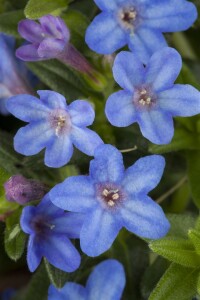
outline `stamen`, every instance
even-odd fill
[[[112,207],[116,204],[115,203],[113,200],[109,200],[108,203],[109,206]]]
[[[57,120],[57,126],[55,130],[56,135],[58,136],[60,132],[60,131],[65,124],[66,120],[67,119],[63,116],[59,116]]]
[[[107,197],[109,193],[110,192],[106,189],[104,189],[102,193],[103,196]]]
[[[120,194],[116,193],[112,195],[112,199],[115,200],[119,199],[119,195]]]
[[[147,90],[145,89],[144,89],[139,93],[142,95],[146,95],[147,94]]]

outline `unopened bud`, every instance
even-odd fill
[[[12,202],[16,202],[22,205],[28,202],[36,200],[40,200],[46,194],[48,190],[46,185],[38,181],[26,178],[21,175],[14,175],[6,182],[5,182],[4,186],[7,200]]]

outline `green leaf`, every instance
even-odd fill
[[[56,268],[49,263],[45,258],[44,261],[47,273],[52,284],[58,288],[62,288],[67,281],[69,276],[69,274],[61,270]]]
[[[12,35],[16,37],[20,37],[20,35],[18,33],[18,29],[17,31],[18,26],[18,22],[23,19],[24,19],[24,15],[23,10],[17,10],[15,11],[8,12],[1,14],[0,15],[0,31],[10,35]]]
[[[67,98],[75,99],[84,94],[83,90],[85,89],[85,85],[84,85],[83,81],[80,80],[80,76],[74,71],[67,67],[61,63],[55,60],[49,60],[51,61],[40,62],[28,63],[28,67],[41,79],[41,81],[51,88],[53,90],[58,92],[62,94]]]
[[[187,267],[198,268],[200,267],[200,257],[196,252],[193,243],[189,240],[182,239],[178,239],[162,238],[164,239],[157,240],[150,242],[149,246],[152,251],[162,256],[171,261],[176,263]]]
[[[148,300],[187,300],[192,299],[192,297],[196,294],[196,290],[199,271],[198,269],[194,269],[185,267],[172,263],[168,269],[158,283],[156,287],[150,296]]]
[[[199,209],[200,207],[200,186],[199,182],[200,166],[200,151],[188,151],[187,154],[188,173],[188,177],[192,195],[194,202]]]
[[[24,251],[26,241],[26,237],[25,233],[21,230],[19,223],[19,219],[21,215],[21,206],[19,209],[14,212],[11,216],[6,219],[5,241],[5,248],[6,252],[10,258],[16,261],[17,260],[21,257]]]
[[[175,238],[175,237],[179,238],[188,239],[188,231],[193,228],[195,227],[196,217],[190,214],[166,214],[168,221],[169,219],[170,225],[171,225],[170,230],[167,235],[167,237],[170,237]]]
[[[193,243],[193,244],[195,247],[197,254],[199,254],[200,256],[200,232],[194,229],[190,229],[192,230],[189,230],[188,235],[189,237]]]
[[[197,133],[186,130],[186,128],[179,127],[181,128],[176,128],[174,136],[171,142],[172,143],[170,143],[166,145],[155,145],[151,144],[149,148],[149,150],[151,153],[155,153],[159,154],[166,153],[174,151],[187,150],[193,150],[200,149],[200,144],[199,139]]]
[[[57,15],[65,8],[66,8],[69,1],[65,0],[29,0],[26,6],[24,11],[26,18],[33,19],[37,19],[45,15],[49,14],[53,15]]]
[[[5,194],[4,188],[3,186],[6,181],[11,177],[10,173],[5,170],[4,168],[0,167],[0,196],[1,196]]]

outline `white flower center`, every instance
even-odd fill
[[[69,132],[71,127],[71,122],[70,117],[67,111],[59,109],[56,109],[58,110],[54,110],[50,115],[50,119],[49,117],[51,127],[54,129],[56,136],[60,136],[61,134],[65,134]]]

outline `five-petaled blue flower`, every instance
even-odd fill
[[[158,184],[162,175],[165,163],[163,157],[155,155],[145,157],[140,159],[132,166],[125,170],[124,169],[122,154],[113,146],[103,144],[96,149],[94,154],[95,158],[90,162],[90,175],[86,176],[75,176],[67,178],[64,182],[55,186],[50,192],[50,198],[53,203],[59,207],[74,212],[82,212],[86,215],[80,234],[80,242],[83,252],[90,256],[97,256],[110,248],[118,233],[123,226],[132,232],[144,238],[157,239],[162,237],[169,231],[169,223],[164,214],[160,206],[151,199],[147,194],[151,190]]]
[[[125,284],[125,275],[124,270],[122,264],[117,261],[113,259],[108,259],[98,264],[94,269],[90,275],[88,279],[85,287],[79,284],[71,282],[67,282],[62,289],[58,290],[52,285],[49,287],[48,296],[48,300],[66,300],[64,299],[71,300],[120,300],[122,295]]]
[[[162,33],[163,32],[174,32],[188,29],[193,23],[197,17],[197,11],[195,5],[185,0],[109,0],[94,0],[102,11],[93,21],[88,28],[86,32],[86,42],[93,51],[102,54],[110,54],[128,44],[130,50],[137,54],[143,63],[147,63],[151,55],[156,51],[167,45]]]
[[[173,116],[192,116],[200,113],[200,92],[193,87],[189,85],[173,84],[180,71],[182,64],[181,57],[175,49],[167,47],[155,53],[154,54],[145,68],[133,53],[129,52],[122,52],[118,54],[115,60],[113,68],[113,74],[116,81],[124,90],[115,93],[110,96],[107,101],[105,111],[107,117],[112,125],[120,127],[125,127],[137,122],[144,137],[156,144],[166,144],[170,142],[174,133]]]
[[[96,147],[103,143],[99,136],[93,131],[85,127],[92,124],[94,120],[94,111],[91,105],[87,101],[81,100],[77,100],[73,102],[68,106],[66,103],[66,99],[60,94],[53,91],[45,91],[37,91],[40,96],[40,100],[34,96],[26,95],[18,95],[9,99],[7,103],[7,109],[16,117],[26,122],[31,122],[29,124],[18,131],[14,139],[14,146],[16,151],[27,156],[36,154],[46,147],[45,156],[45,165],[52,167],[60,167],[66,164],[70,159],[73,153],[73,144],[80,150],[88,155],[93,155]]]
[[[0,34],[0,58],[1,56],[0,63],[0,113],[4,115],[8,115],[9,113],[6,108],[6,102],[8,98],[14,95],[24,93],[28,93],[32,94],[33,92],[29,82],[27,79],[28,71],[24,64],[15,57],[14,51],[15,39],[12,37],[4,34]]]
[[[20,223],[23,231],[30,235],[28,243],[28,249],[27,258],[28,266],[31,272],[35,271],[41,261],[42,257],[45,257],[51,264],[60,269],[67,272],[72,272],[78,268],[80,264],[80,255],[69,239],[79,238],[81,228],[83,221],[83,215],[81,214],[65,212],[52,204],[47,194],[37,207],[32,206],[28,206],[23,209]]]

